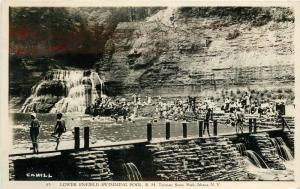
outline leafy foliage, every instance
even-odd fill
[[[272,20],[277,22],[288,21],[294,21],[294,14],[292,8],[274,7],[191,7],[184,7],[179,10],[183,16],[192,17],[217,17],[226,19],[230,20],[234,22],[243,21],[249,21],[254,26],[259,26],[263,25]]]
[[[162,8],[132,8],[128,7],[114,8],[106,7],[108,8],[50,8],[46,7],[40,8],[15,7],[10,9],[10,54],[13,54],[21,56],[35,56],[46,55],[50,56],[63,53],[75,53],[96,54],[100,56],[103,52],[106,41],[112,36],[114,30],[119,22],[134,21],[139,21],[161,9]]]

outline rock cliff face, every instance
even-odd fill
[[[228,87],[255,84],[264,86],[273,86],[294,88],[294,47],[293,40],[294,30],[293,11],[288,8],[221,8],[189,8],[158,8],[138,10],[128,9],[116,9],[110,8],[106,10],[86,9],[78,9],[82,27],[86,21],[91,29],[89,36],[100,43],[86,44],[100,50],[99,54],[89,55],[78,55],[79,50],[68,55],[49,55],[42,58],[37,57],[17,58],[10,56],[10,95],[28,97],[32,86],[38,82],[52,69],[89,69],[94,68],[105,78],[107,90],[111,95],[121,93],[126,94],[137,91],[153,95],[175,94],[179,95],[194,94],[201,92],[205,89],[216,89]],[[21,43],[15,42],[22,39],[12,37],[11,45],[13,48],[15,43],[23,47]],[[11,98],[15,104],[22,104],[25,99]],[[74,16],[77,9],[68,10]],[[60,43],[64,43],[63,39],[59,38]],[[94,61],[100,57],[99,62]]]
[[[110,39],[116,27],[119,22],[133,21],[143,21],[145,18],[154,14],[164,7],[89,7],[71,8],[25,7],[15,7],[10,9],[9,42],[9,89],[11,104],[11,109],[19,109],[26,98],[30,96],[32,87],[42,79],[50,71],[54,69],[72,70],[76,69],[81,70],[92,69],[96,61],[102,56],[104,47],[108,39]]]
[[[171,8],[167,8],[150,17],[144,22],[123,22],[118,25],[112,37],[106,44],[104,55],[100,62],[99,67],[102,75],[106,75],[106,79],[117,85],[129,88],[136,86],[149,87],[154,87],[184,85],[225,83],[230,84],[248,84],[252,82],[263,82],[267,81],[278,82],[287,82],[294,81],[294,64],[293,60],[294,48],[293,44],[294,24],[292,21],[277,22],[273,20],[268,20],[258,26],[254,26],[253,23],[245,20],[238,21],[224,17],[213,16],[207,17],[195,16],[188,14],[184,14],[181,9]]]

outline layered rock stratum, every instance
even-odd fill
[[[116,94],[127,94],[131,92],[144,92],[153,95],[166,94],[188,94],[202,91],[206,88],[217,89],[227,86],[237,86],[260,85],[264,87],[283,87],[294,88],[294,16],[292,8],[268,7],[196,7],[162,8],[125,9],[101,8],[72,8],[64,10],[60,10],[65,19],[58,19],[57,23],[37,21],[41,26],[45,23],[46,31],[51,31],[68,20],[68,27],[61,33],[65,36],[66,40],[58,32],[54,32],[48,40],[53,40],[46,45],[26,37],[30,30],[17,33],[11,32],[10,45],[10,93],[11,99],[16,105],[30,95],[31,87],[38,82],[52,69],[94,69],[99,72],[100,77],[106,81],[106,86],[111,95]],[[16,18],[15,25],[20,18],[25,27],[36,21],[28,18],[35,17],[37,10],[12,11],[11,17]],[[44,54],[40,51],[34,54],[27,54],[17,53],[16,49],[40,49],[33,47],[41,45],[52,52]],[[68,36],[68,30],[75,32],[77,36],[72,46]],[[49,14],[39,13],[40,19],[51,17],[51,10]],[[65,48],[58,48],[60,43],[66,44]],[[30,12],[26,17],[26,11]],[[11,31],[15,31],[11,25]],[[192,88],[186,90],[186,86]],[[28,44],[30,40],[34,42]],[[21,96],[21,100],[17,98]]]

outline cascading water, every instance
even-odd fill
[[[92,104],[95,100],[99,96],[96,89],[96,85],[103,85],[103,81],[101,80],[99,76],[96,72],[92,72],[79,70],[52,70],[46,75],[44,79],[33,87],[31,96],[27,98],[20,111],[23,112],[39,112],[40,108],[38,107],[43,106],[43,101],[51,102],[47,105],[51,107],[47,111],[53,113],[60,112],[64,113],[69,112],[79,112],[84,113],[86,108]],[[102,90],[103,88],[101,86],[101,94],[103,94]]]
[[[260,155],[255,152],[251,150],[247,150],[245,145],[242,143],[237,143],[236,146],[237,149],[241,155],[247,157],[247,158],[251,163],[257,167],[261,168],[265,168],[268,169],[268,167],[266,163],[264,161],[260,156]]]
[[[260,155],[255,152],[251,150],[246,150],[245,153],[249,160],[256,166],[260,168],[262,168],[269,169],[269,168],[265,162],[260,156]]]
[[[246,149],[246,148],[244,144],[242,143],[238,143],[237,142],[236,147],[242,156],[245,156],[246,155],[246,151],[245,153]]]
[[[133,181],[142,181],[142,177],[138,169],[135,164],[134,164],[130,162],[131,163],[123,163],[122,165],[122,169],[124,172],[124,180]]]
[[[276,150],[277,154],[284,160],[288,160],[286,161],[292,160],[294,159],[291,151],[287,146],[281,137],[277,137],[275,138],[271,138],[271,141]]]
[[[103,95],[104,86],[104,82],[96,72],[92,72],[92,76],[94,79],[96,85],[99,85],[99,83],[101,88],[100,89],[100,97],[103,97],[104,93]],[[97,80],[97,84],[96,82]]]

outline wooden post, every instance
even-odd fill
[[[251,118],[249,118],[249,133],[252,133],[252,129],[253,119]]]
[[[152,139],[152,125],[149,121],[147,124],[147,141],[151,141]]]
[[[199,133],[199,137],[203,137],[203,123],[205,122],[201,121],[198,121]]]
[[[254,129],[254,133],[258,132],[257,131],[257,125],[256,118],[253,119]]]
[[[84,127],[84,148],[87,149],[89,148],[89,144],[90,132],[90,128],[88,127]]]
[[[166,121],[166,138],[167,140],[170,139],[170,122],[168,121]]]
[[[213,132],[214,136],[217,136],[217,132],[218,134],[217,129],[217,123],[218,125],[217,120],[214,120],[213,125]]]
[[[182,122],[183,132],[183,138],[187,138],[187,123],[186,122]]]
[[[74,148],[75,150],[79,150],[80,146],[80,131],[79,127],[74,127],[74,140],[75,144],[74,142]]]

